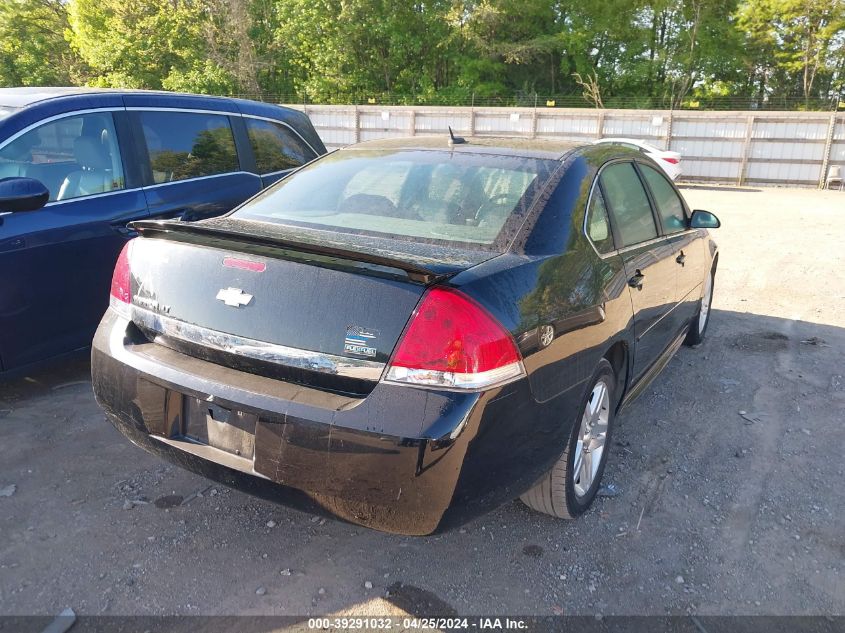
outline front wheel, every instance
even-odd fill
[[[703,292],[698,311],[691,324],[685,340],[685,344],[691,346],[701,344],[704,340],[710,317],[715,277],[715,269],[708,274],[705,280]]]
[[[602,359],[593,377],[590,388],[581,404],[580,414],[574,425],[564,452],[548,473],[519,498],[528,506],[534,510],[560,518],[571,519],[583,514],[591,505],[598,491],[608,455],[614,410],[614,386],[616,382],[612,367],[606,359]]]

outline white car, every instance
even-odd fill
[[[683,172],[680,165],[681,158],[681,154],[671,151],[662,150],[639,140],[627,138],[605,138],[595,141],[595,144],[603,144],[607,143],[623,145],[639,151],[653,159],[666,173],[675,182]]]

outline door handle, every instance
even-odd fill
[[[645,276],[641,271],[642,270],[637,269],[635,275],[631,277],[628,281],[628,285],[633,288],[637,288],[638,290],[642,289],[643,280]]]
[[[676,258],[676,262],[682,266],[682,268],[685,264],[685,261],[686,257],[683,251],[682,250]]]
[[[195,212],[192,208],[180,208],[151,214],[150,219],[159,220],[189,220],[194,216]]]
[[[9,240],[0,242],[0,252],[5,252],[24,249],[26,246],[26,242],[24,238],[14,238]]]
[[[112,225],[112,229],[121,236],[133,238],[138,236],[138,232],[136,230],[132,229],[124,225],[119,224],[115,225]]]

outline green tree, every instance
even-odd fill
[[[91,68],[92,75],[90,83],[100,86],[161,89],[168,75],[175,72],[187,73],[191,71],[194,54],[202,45],[200,26],[201,14],[196,3],[185,0],[179,2],[175,0],[70,0],[68,7],[70,27],[67,35],[72,46]]]
[[[786,105],[796,98],[829,98],[842,92],[845,75],[845,0],[516,0],[122,0],[0,0],[0,85],[88,83],[97,86],[150,88],[259,97],[306,92],[310,99],[341,102],[384,94],[446,103],[465,100],[470,96],[519,95],[524,103],[532,103],[534,94],[585,94],[589,102],[606,107],[677,107],[691,99],[728,96]]]
[[[295,85],[313,96],[329,97],[334,93],[359,93],[364,94],[390,92],[415,94],[444,87],[448,80],[448,69],[444,68],[451,39],[447,15],[452,5],[445,0],[421,0],[411,3],[388,0],[279,0],[279,19],[276,35],[289,51],[288,58],[295,69]]]
[[[6,86],[51,85],[70,85],[84,78],[84,68],[63,36],[68,24],[66,3],[62,0],[3,0],[0,4],[0,85]]]
[[[104,86],[164,89],[217,94],[246,93],[255,97],[263,91],[260,81],[266,67],[274,67],[273,61],[261,60],[259,52],[276,59],[279,52],[272,47],[272,19],[268,24],[267,13],[274,14],[270,0],[104,0],[70,0],[68,6],[70,17],[69,39],[73,47],[88,64],[92,72],[90,83]]]
[[[802,96],[806,101],[815,96],[828,96],[819,92],[819,78],[827,91],[831,90],[836,81],[841,89],[845,50],[845,3],[841,0],[744,0],[737,13],[737,24],[747,37],[750,66],[759,87],[760,96]]]

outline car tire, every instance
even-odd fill
[[[705,284],[696,314],[691,323],[684,343],[688,346],[693,346],[701,344],[704,340],[706,333],[709,324],[712,304],[713,291],[715,283],[715,269],[713,269],[705,280]]]
[[[588,390],[581,401],[578,414],[563,453],[548,473],[541,478],[532,488],[520,497],[523,503],[534,510],[562,519],[573,519],[582,514],[590,507],[599,489],[610,446],[616,400],[614,392],[617,382],[611,365],[606,359],[602,359],[593,376]],[[592,463],[592,457],[599,446],[601,450],[597,466]],[[585,439],[589,435],[590,450],[585,451]],[[584,461],[585,454],[591,456],[589,462]],[[587,468],[591,469],[587,480]]]

